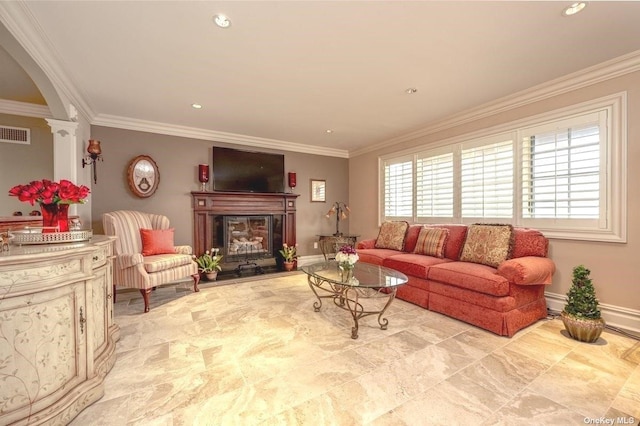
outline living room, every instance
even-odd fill
[[[637,259],[639,227],[632,213],[640,201],[633,184],[640,176],[633,163],[640,157],[635,142],[640,131],[640,56],[636,48],[628,51],[537,84],[515,90],[504,87],[501,95],[459,110],[443,108],[440,114],[419,127],[408,128],[385,138],[376,138],[354,149],[339,148],[340,143],[332,142],[333,146],[305,146],[304,141],[284,143],[275,138],[228,132],[216,128],[197,131],[192,125],[171,125],[154,120],[154,114],[144,117],[126,117],[126,111],[107,111],[98,119],[91,121],[79,114],[77,140],[72,148],[52,144],[51,130],[44,119],[19,114],[15,103],[3,101],[0,116],[2,125],[31,128],[33,141],[29,153],[37,163],[38,176],[33,176],[33,167],[24,167],[24,153],[12,158],[2,145],[2,169],[11,172],[0,179],[6,188],[38,178],[70,175],[59,172],[60,168],[70,170],[80,183],[91,185],[90,203],[78,207],[77,212],[96,234],[103,233],[101,214],[118,209],[140,210],[168,215],[175,230],[176,244],[193,244],[193,218],[191,192],[199,190],[198,165],[211,163],[213,145],[285,154],[285,171],[296,172],[298,185],[292,191],[297,194],[297,240],[301,265],[322,256],[315,246],[317,235],[332,234],[335,229],[334,219],[328,220],[324,217],[334,201],[346,202],[350,208],[349,218],[341,224],[343,232],[366,238],[376,238],[381,220],[379,213],[380,159],[391,154],[411,151],[420,146],[437,145],[497,129],[503,129],[514,123],[624,92],[625,115],[626,163],[618,165],[625,171],[624,184],[620,188],[625,203],[619,218],[621,224],[619,241],[589,240],[551,237],[549,255],[556,264],[556,272],[545,293],[549,307],[556,312],[561,310],[574,266],[584,263],[591,271],[603,313],[608,323],[637,334],[640,330],[640,293],[634,289],[639,284],[634,264]],[[126,171],[131,159],[143,154],[152,157],[158,166],[160,177],[158,189],[152,197],[142,199],[132,195],[126,181]],[[81,165],[88,139],[101,140],[104,161],[97,162],[97,183],[91,184],[91,170]],[[310,179],[326,180],[327,202],[311,202]],[[5,197],[1,216],[7,216],[18,209],[28,213],[31,207]],[[15,54],[14,49],[5,44],[9,26],[6,5],[3,11],[3,47]],[[420,86],[415,94],[401,92],[408,97],[421,95],[428,90]],[[286,127],[295,125],[286,118],[273,126]],[[339,130],[321,137],[340,138]],[[629,15],[637,17],[638,9],[630,5]],[[64,158],[70,151],[74,160],[68,164]],[[639,413],[626,411],[628,415],[640,417]],[[468,87],[460,86],[456,90],[468,91]],[[633,374],[637,383],[638,368]],[[199,296],[191,294],[184,297],[195,298]],[[381,117],[371,116],[373,122]]]

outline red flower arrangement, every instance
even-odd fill
[[[44,179],[40,181],[33,181],[25,185],[17,185],[9,190],[9,195],[18,197],[21,202],[29,202],[32,206],[36,202],[42,205],[53,204],[71,204],[84,203],[87,197],[90,192],[89,188],[83,185],[75,185],[70,181],[62,179],[59,183]]]

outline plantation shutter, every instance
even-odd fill
[[[461,157],[461,214],[463,218],[513,218],[514,163],[513,140],[503,140],[497,142],[476,144],[472,147],[467,148],[463,146]]]
[[[388,160],[384,162],[384,219],[412,218],[413,214],[413,161],[412,157],[404,157],[406,158]]]
[[[449,152],[441,155],[418,157],[416,163],[416,214],[419,219],[426,219],[432,217],[453,218],[454,214],[454,174],[453,153]]]
[[[605,179],[602,175],[604,154],[602,133],[606,127],[606,112],[587,114],[577,119],[573,118],[525,130],[522,134],[522,152],[521,157],[522,179],[522,218],[527,219],[557,219],[597,220],[604,215],[601,203],[601,189]]]

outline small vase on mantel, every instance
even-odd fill
[[[48,204],[41,203],[40,205],[43,223],[43,233],[62,232],[68,232],[69,230],[68,214],[69,204],[58,204],[54,203]]]

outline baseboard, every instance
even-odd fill
[[[636,333],[640,333],[640,311],[617,306],[599,303],[602,317],[608,325]],[[566,303],[566,296],[561,294],[545,292],[547,307],[550,311],[559,313],[563,310]]]

